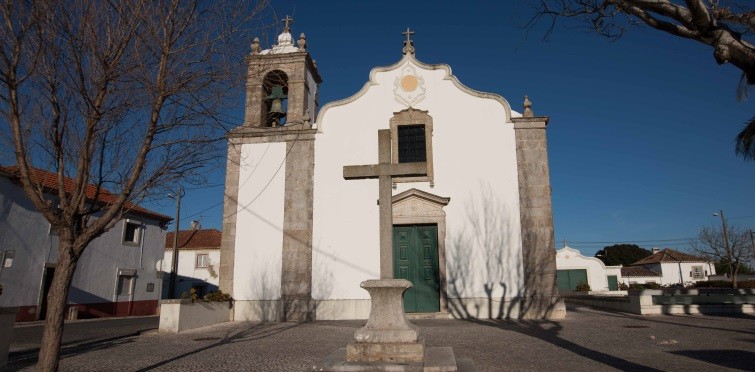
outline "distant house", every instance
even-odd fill
[[[713,262],[700,257],[681,252],[668,248],[660,250],[654,247],[652,255],[638,261],[627,267],[622,269],[622,275],[625,279],[627,284],[636,283],[640,283],[655,282],[662,285],[692,283],[695,282],[708,280],[709,276],[715,275],[715,267]]]
[[[72,282],[68,298],[69,314],[78,313],[78,318],[156,314],[161,286],[157,264],[163,255],[164,227],[171,218],[127,202],[125,206],[129,211],[117,225],[90,243],[80,259]],[[4,292],[0,299],[0,307],[20,307],[16,321],[31,321],[44,319],[46,315],[46,294],[49,290],[57,262],[58,248],[57,233],[26,196],[18,183],[18,167],[0,167],[0,279]],[[57,179],[55,174],[34,168],[33,177],[40,180],[45,192],[53,199],[57,193]],[[98,199],[105,203],[115,200],[115,195],[101,190]],[[97,186],[91,185],[87,190],[87,198],[93,198]],[[65,179],[65,188],[69,191],[73,189],[73,180]]]
[[[176,285],[176,297],[195,288],[199,296],[218,289],[218,284],[220,257],[220,248],[222,232],[215,229],[200,229],[196,225],[196,229],[179,231],[178,238],[178,279]],[[163,298],[168,298],[168,292],[175,232],[166,233],[163,269],[167,272],[164,276]]]
[[[623,283],[628,285],[630,284],[661,283],[661,275],[660,273],[644,267],[642,266],[630,266],[626,267],[621,267],[621,274],[623,279]]]
[[[580,251],[566,245],[556,252],[557,282],[559,290],[564,291],[574,291],[580,282],[587,283],[590,287],[591,291],[614,291],[618,290],[618,283],[621,282],[622,276],[621,266],[606,266],[600,259],[581,255]]]

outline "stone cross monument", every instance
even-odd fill
[[[414,177],[427,175],[427,163],[423,162],[405,163],[391,163],[391,134],[389,129],[378,130],[379,163],[371,165],[344,166],[343,175],[345,180],[370,179],[379,178],[379,217],[380,233],[379,237],[380,245],[380,279],[393,279],[392,214],[392,178],[400,176]]]
[[[344,178],[348,180],[379,178],[380,280],[368,280],[361,283],[361,287],[368,291],[371,297],[371,310],[369,320],[365,326],[355,332],[354,338],[356,342],[350,343],[346,349],[346,362],[422,362],[425,353],[424,340],[419,337],[418,328],[407,321],[403,308],[403,293],[411,286],[411,282],[403,279],[393,279],[392,214],[392,178],[398,176],[426,176],[426,162],[408,163],[391,163],[391,134],[389,129],[378,130],[379,163],[372,165],[344,166]]]

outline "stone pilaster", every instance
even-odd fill
[[[228,144],[228,148],[224,199],[223,220],[220,253],[219,288],[222,291],[233,295],[233,286],[236,228],[236,218],[238,203],[239,173],[241,146],[237,141],[231,139]]]
[[[314,303],[312,299],[312,258],[314,167],[314,139],[312,135],[307,138],[299,137],[286,141],[287,154],[285,168],[284,220],[283,227],[281,290],[282,310],[280,316],[280,321],[309,321],[315,319]]]
[[[511,119],[514,121],[519,188],[524,287],[520,317],[529,319],[550,318],[562,318],[565,314],[563,303],[558,297],[556,282],[556,269],[551,195],[547,149],[546,127],[549,117],[522,117]]]

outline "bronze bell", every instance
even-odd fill
[[[287,96],[283,91],[283,87],[279,85],[274,85],[271,89],[271,94],[265,97],[265,100],[272,101],[268,116],[277,120],[277,119],[285,116],[286,115],[285,111],[283,107],[282,100],[287,98]]]

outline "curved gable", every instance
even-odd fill
[[[508,101],[498,94],[479,91],[470,88],[460,82],[456,76],[452,74],[451,66],[444,64],[427,64],[418,60],[411,54],[406,54],[402,59],[390,66],[376,67],[371,70],[369,75],[369,79],[359,91],[353,95],[349,97],[327,103],[319,112],[317,117],[316,124],[318,132],[322,132],[324,128],[324,119],[327,112],[333,108],[350,104],[358,100],[367,94],[372,87],[382,85],[378,78],[378,74],[392,72],[406,68],[418,68],[425,71],[442,71],[445,73],[442,80],[447,80],[453,83],[453,85],[461,91],[474,97],[493,100],[500,104],[505,113],[505,122],[510,123],[512,117],[520,117],[521,114],[512,110]],[[415,108],[410,102],[406,108]],[[420,103],[419,99],[414,103]]]

